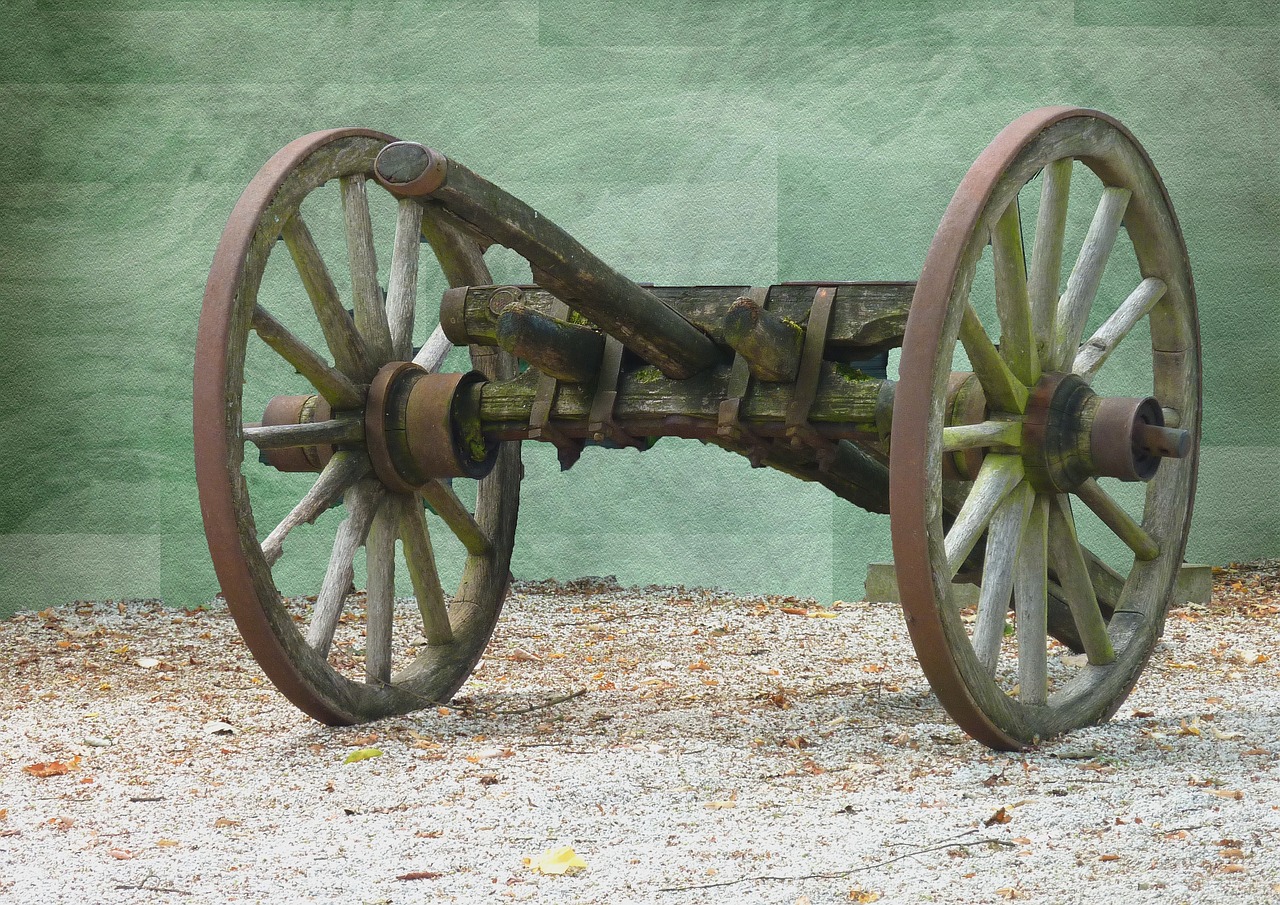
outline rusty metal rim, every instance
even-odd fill
[[[276,153],[251,180],[234,207],[217,246],[205,290],[197,336],[194,377],[193,424],[197,482],[205,532],[216,573],[230,611],[248,647],[271,680],[299,709],[326,723],[351,722],[351,715],[336,710],[313,690],[288,655],[258,599],[257,589],[241,544],[232,474],[228,469],[231,437],[226,429],[228,354],[238,290],[243,277],[245,258],[261,218],[292,171],[309,156],[329,143],[348,137],[364,137],[391,142],[394,137],[374,130],[346,128],[314,132],[293,141]]]
[[[936,492],[928,480],[929,431],[934,395],[934,360],[942,343],[953,287],[961,272],[968,243],[1002,175],[1040,134],[1061,121],[1075,117],[1095,118],[1109,124],[1132,144],[1158,187],[1176,233],[1181,234],[1166,191],[1147,153],[1126,128],[1111,116],[1089,109],[1062,106],[1037,109],[1018,118],[999,133],[966,173],[946,210],[926,256],[914,295],[905,331],[891,436],[890,499],[892,541],[904,614],[922,668],[944,708],[968,734],[993,749],[1020,750],[1028,743],[997,725],[972,696],[945,633],[929,551],[930,496]],[[1194,479],[1187,504],[1194,501]]]

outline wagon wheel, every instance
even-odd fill
[[[221,588],[247,645],[273,682],[301,709],[325,723],[346,724],[409,711],[447,700],[467,678],[488,641],[507,591],[521,472],[518,443],[489,450],[496,463],[482,480],[406,482],[386,473],[386,436],[379,432],[390,372],[436,372],[451,347],[441,331],[419,325],[420,350],[413,350],[420,238],[428,239],[450,285],[490,283],[479,242],[437,207],[387,197],[370,177],[376,154],[393,138],[363,129],[316,132],[285,146],[254,177],[234,208],[216,251],[200,318],[195,373],[194,420],[197,475],[206,533]],[[345,309],[312,228],[323,219],[345,240],[346,254],[330,255],[328,262],[350,268],[354,317]],[[371,200],[393,209],[394,231],[385,296],[378,277]],[[312,598],[287,597],[276,587],[291,558],[319,549],[320,559],[304,581]],[[458,591],[450,601],[442,589],[437,557],[451,543],[463,563]],[[503,354],[472,349],[472,363],[491,377],[511,376],[515,363]],[[363,546],[367,592],[353,593]],[[398,560],[402,594],[410,590],[416,606],[395,599]],[[271,399],[261,426],[252,400]],[[476,495],[474,508],[461,502],[469,482]],[[383,365],[412,359],[421,368]],[[302,313],[284,326],[292,303]]]
[[[1109,717],[1129,693],[1157,641],[1185,548],[1194,493],[1200,418],[1200,345],[1194,294],[1182,236],[1163,185],[1145,152],[1118,122],[1096,111],[1046,107],[1015,120],[980,156],[957,189],[927,254],[907,322],[892,426],[890,479],[892,540],[905,615],[923,670],[945,707],[967,733],[994,748],[1015,749]],[[1102,194],[1069,279],[1058,297],[1068,198],[1084,189]],[[989,244],[994,297],[990,335],[972,301],[978,267]],[[1094,535],[1124,551],[1114,569],[1081,542],[1075,526],[1094,517]],[[976,615],[961,613],[952,581],[958,575],[981,585]],[[1127,504],[1107,479],[1147,480],[1144,502]],[[1109,284],[1128,259],[1132,272],[1115,299],[1098,290],[1110,256]],[[1058,656],[1050,639],[1056,611],[1059,634],[1078,644],[1086,656]],[[1136,399],[1105,395],[1100,388],[1141,375]],[[1022,199],[1039,202],[1037,218],[1020,221],[1018,192],[1039,175]],[[1086,341],[1091,309],[1101,323]],[[1151,345],[1132,337],[1150,331]],[[1138,364],[1119,365],[1126,354]]]

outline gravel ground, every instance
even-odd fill
[[[506,901],[618,903],[635,902],[1097,902],[1100,894],[1119,893],[1128,902],[1274,902],[1280,899],[1280,587],[1275,562],[1222,571],[1211,607],[1178,609],[1138,688],[1113,721],[1022,754],[994,753],[969,740],[948,721],[920,674],[896,607],[843,602],[822,613],[811,600],[736,597],[679,587],[623,589],[607,579],[519,585],[482,666],[451,706],[356,728],[325,729],[296,711],[263,680],[220,601],[188,613],[150,602],[87,603],[19,615],[0,625],[0,661],[7,690],[0,705],[0,900],[26,903],[295,902],[388,903]],[[587,866],[568,875],[543,875],[527,862],[567,845]]]

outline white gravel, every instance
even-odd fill
[[[190,614],[145,602],[87,604],[20,615],[0,625],[0,661],[6,688],[0,707],[0,900],[25,903],[299,902],[382,903],[517,901],[581,903],[1083,902],[1119,894],[1126,903],[1280,901],[1280,608],[1245,593],[1219,594],[1210,610],[1179,609],[1137,690],[1113,721],[1024,754],[994,753],[967,739],[951,724],[922,679],[896,607],[863,603],[838,604],[833,619],[790,614],[782,609],[817,609],[810,600],[738,597],[681,588],[622,589],[605,580],[524,585],[513,595],[485,662],[452,706],[356,728],[326,729],[297,712],[263,680],[220,602]],[[541,876],[523,862],[557,846],[571,846],[588,867],[572,876]],[[23,768],[53,761],[73,767],[40,779]],[[380,749],[380,757],[344,764],[350,751]]]

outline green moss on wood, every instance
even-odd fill
[[[834,366],[837,373],[846,380],[852,382],[859,382],[875,379],[860,369],[852,366],[846,363],[837,362]]]

